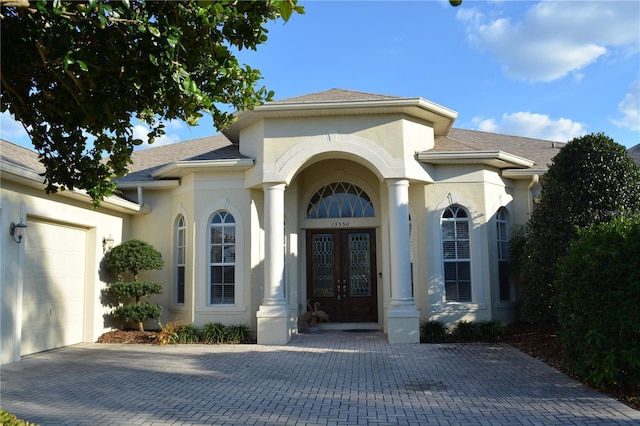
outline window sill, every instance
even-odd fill
[[[196,312],[197,313],[230,313],[234,312],[243,313],[247,311],[246,305],[209,305],[207,306],[202,306],[197,309]]]
[[[442,301],[444,302],[433,304],[431,306],[431,312],[471,312],[484,310],[488,309],[486,303],[476,304],[469,302],[464,302]]]

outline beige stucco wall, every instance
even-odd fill
[[[0,291],[2,308],[0,322],[1,353],[0,358],[1,364],[20,360],[16,355],[19,351],[22,309],[21,303],[22,279],[26,257],[34,255],[29,252],[28,241],[43,237],[27,231],[26,241],[18,245],[9,235],[9,224],[24,218],[25,222],[35,220],[87,230],[85,302],[83,341],[92,342],[109,329],[105,324],[103,315],[109,311],[101,302],[101,291],[105,288],[104,273],[101,269],[101,263],[103,259],[103,238],[111,236],[116,244],[120,242],[123,231],[128,226],[129,214],[111,211],[104,207],[94,210],[86,197],[79,196],[75,199],[56,194],[46,195],[43,188],[34,188],[32,182],[28,185],[22,184],[19,179],[11,181],[5,173],[0,188],[0,238]],[[49,258],[45,256],[31,261],[48,262]],[[51,289],[50,292],[58,292],[62,289]]]
[[[417,258],[424,261],[419,263],[416,275],[424,278],[425,282],[416,287],[416,302],[421,308],[421,318],[451,323],[461,320],[476,321],[498,319],[508,322],[515,320],[515,305],[506,303],[499,304],[498,296],[497,251],[496,246],[495,215],[500,207],[505,207],[509,213],[510,221],[518,215],[512,214],[515,187],[512,182],[502,179],[498,170],[472,165],[435,166],[436,183],[424,185],[424,198],[414,190],[416,203],[412,207],[418,212],[423,202],[425,207],[423,215],[416,215],[416,246]],[[471,225],[472,275],[472,303],[445,302],[443,291],[444,286],[443,279],[441,229],[440,221],[443,211],[452,204],[462,205],[469,213]]]
[[[343,158],[358,162],[369,167],[381,177],[408,177],[414,179],[431,180],[424,168],[420,167],[414,159],[415,153],[433,146],[433,129],[424,123],[418,123],[402,115],[300,118],[292,119],[272,119],[255,123],[242,130],[240,141],[240,152],[256,159],[256,166],[247,172],[247,186],[256,186],[263,182],[290,182],[298,171],[311,159],[319,161],[329,158]]]

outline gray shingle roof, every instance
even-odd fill
[[[435,147],[427,152],[459,152],[490,151],[499,150],[531,160],[535,162],[534,169],[547,168],[553,158],[565,144],[558,142],[514,136],[471,130],[453,128],[447,136],[435,139]]]
[[[330,102],[353,101],[389,100],[392,99],[403,99],[402,97],[392,96],[347,90],[335,88],[329,90],[285,99],[272,102],[277,104],[292,103],[313,103]]]
[[[635,162],[637,164],[640,166],[640,144],[638,144],[627,151],[631,157]]]
[[[132,155],[133,164],[129,165],[130,173],[126,176],[117,180],[120,182],[143,181],[152,181],[155,179],[151,175],[154,171],[168,164],[179,161],[213,160],[234,159],[249,158],[239,153],[238,145],[233,145],[226,136],[220,134],[212,136],[136,151]]]
[[[5,162],[29,169],[38,173],[44,173],[45,169],[43,165],[39,161],[38,153],[8,141],[0,139],[0,161]]]

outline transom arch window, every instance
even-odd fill
[[[183,215],[179,215],[175,222],[175,251],[175,263],[174,280],[175,284],[174,297],[175,304],[185,304],[185,283],[186,261],[186,222]]]
[[[501,301],[507,301],[511,299],[511,293],[508,266],[509,251],[508,242],[509,238],[508,233],[508,213],[505,207],[501,207],[496,214],[496,233],[497,255],[498,268],[499,286],[499,296]]]
[[[442,215],[441,221],[442,231],[442,238],[445,293],[445,300],[449,301],[464,302],[472,302],[471,278],[470,224],[468,212],[462,207],[457,205],[453,205],[446,208]]]
[[[319,189],[311,198],[307,207],[306,213],[306,217],[310,219],[335,218],[340,218],[375,217],[375,212],[373,204],[367,193],[360,187],[351,183],[342,181],[328,184]]]
[[[236,224],[234,216],[229,211],[219,211],[212,216],[210,221],[209,280],[209,305],[230,305],[235,304],[236,235]]]

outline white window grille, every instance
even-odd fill
[[[467,302],[472,302],[471,278],[470,226],[468,214],[464,208],[455,205],[447,208],[442,215],[442,237],[444,270],[445,292],[445,299],[448,301]]]
[[[313,195],[307,207],[307,218],[313,219],[328,218],[339,218],[374,217],[375,215],[373,204],[370,198],[363,189],[353,184],[346,182],[334,182],[324,186]]]
[[[186,223],[184,217],[180,216],[176,222],[175,235],[175,263],[176,267],[175,274],[175,283],[176,283],[174,296],[175,296],[175,304],[185,304],[185,283],[186,261]]]
[[[210,224],[210,252],[209,256],[210,270],[209,301],[209,305],[227,305],[235,303],[235,277],[236,255],[236,230],[235,219],[229,212],[221,211],[213,215]]]

